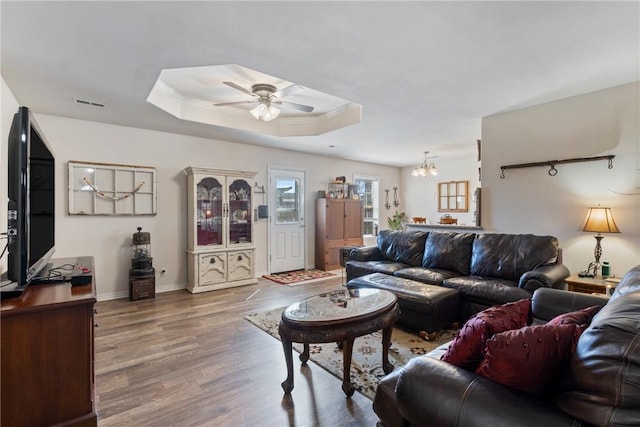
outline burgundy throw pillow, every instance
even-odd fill
[[[519,301],[489,308],[474,315],[466,322],[457,334],[441,358],[442,360],[468,370],[475,370],[484,357],[485,342],[495,334],[501,332],[520,328],[529,324],[531,303],[529,299],[524,299]]]
[[[600,310],[600,306],[592,306],[584,309],[559,315],[552,319],[547,323],[554,325],[565,324],[588,325],[595,314]]]
[[[575,344],[583,328],[574,324],[559,324],[555,325],[547,323],[543,325],[531,326],[496,334],[486,342],[486,354],[475,374],[479,375],[508,387],[536,395],[540,395],[550,388],[563,370],[571,357]]]

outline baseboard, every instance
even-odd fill
[[[129,291],[127,290],[125,291],[119,291],[107,293],[98,293],[97,298],[98,301],[103,301],[129,298]],[[186,284],[170,284],[168,285],[156,286],[156,294],[166,292],[178,290],[186,290]]]

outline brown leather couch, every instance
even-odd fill
[[[561,251],[556,237],[550,236],[540,236],[529,234],[481,234],[429,231],[396,231],[382,230],[377,237],[377,245],[352,249],[349,253],[346,265],[347,281],[373,273],[382,273],[430,285],[437,285],[459,290],[461,303],[460,316],[462,320],[490,306],[530,298],[535,290],[542,287],[561,288],[565,286],[564,279],[570,275],[569,270],[561,263]]]
[[[578,310],[589,306],[605,304],[579,338],[573,355],[559,377],[559,392],[555,395],[534,396],[508,388],[439,359],[446,345],[425,356],[412,359],[407,365],[384,378],[378,386],[373,406],[383,425],[387,427],[428,426],[432,427],[445,426],[469,427],[500,426],[636,426],[640,425],[640,265],[626,273],[610,300],[603,297],[545,288],[535,290],[532,301],[532,310],[536,323],[543,323],[562,313]]]

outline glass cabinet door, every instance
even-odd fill
[[[223,245],[224,227],[225,227],[224,220],[222,185],[218,179],[211,177],[206,177],[197,183],[197,246],[219,245]]]
[[[246,180],[229,178],[230,182],[228,189],[228,199],[229,235],[228,245],[243,244],[252,242],[252,223],[251,192],[252,188]]]

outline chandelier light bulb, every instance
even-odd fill
[[[418,177],[416,176],[424,177],[431,176],[435,176],[439,173],[434,163],[428,163],[428,151],[424,151],[425,157],[423,163],[419,166],[418,166],[412,171],[412,175]]]

